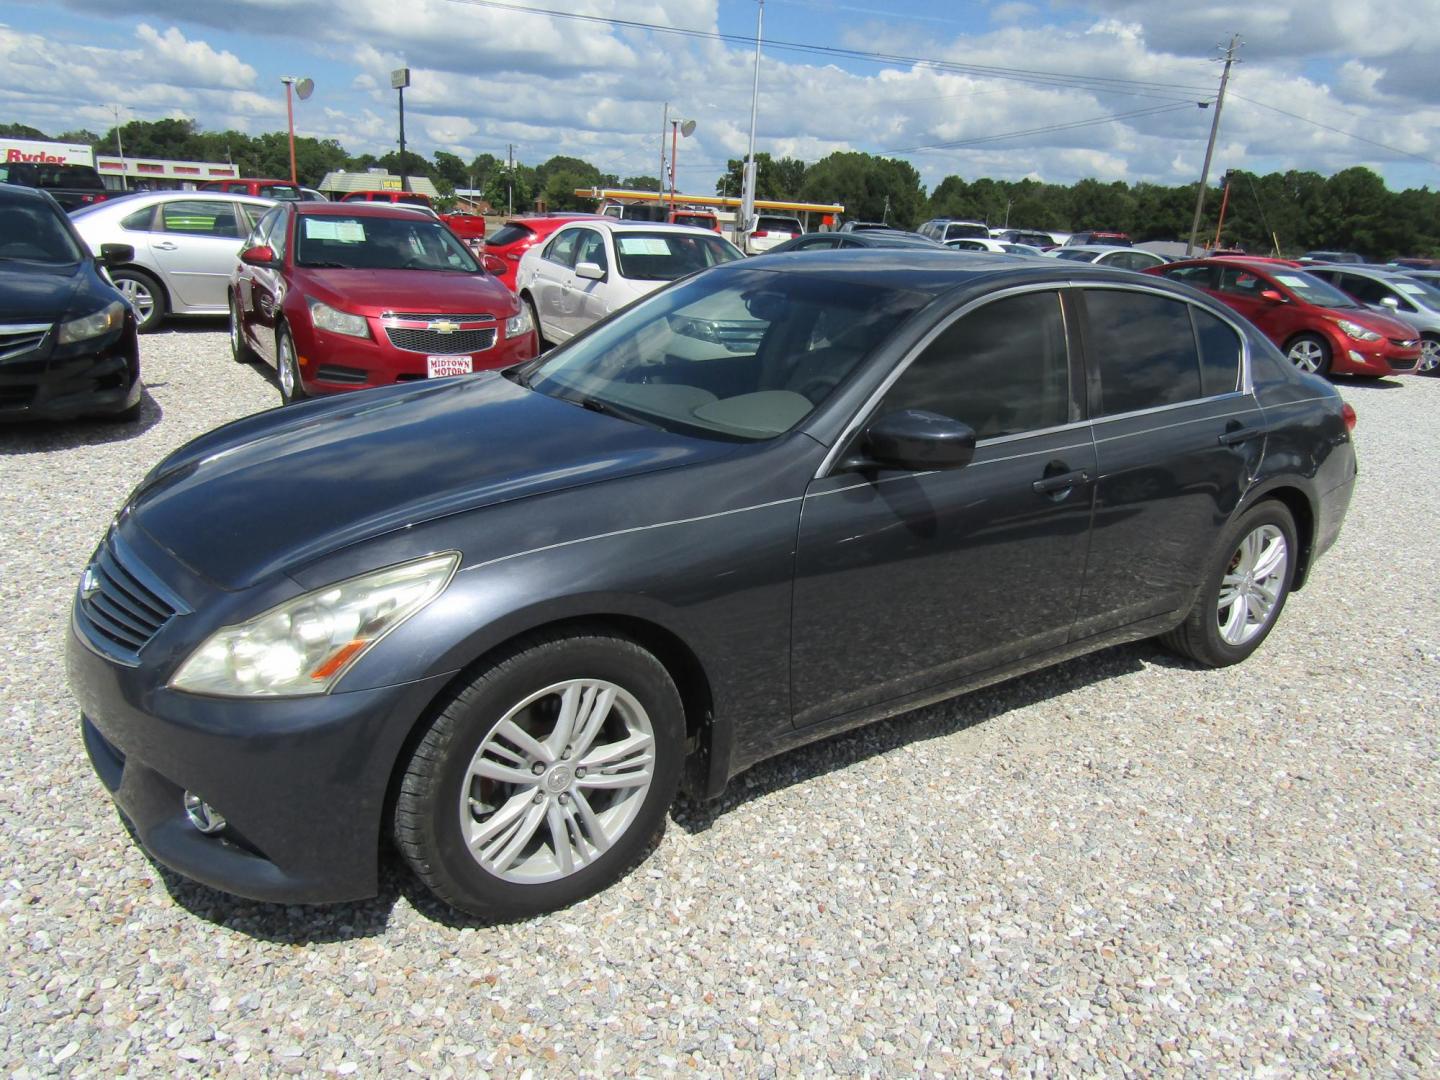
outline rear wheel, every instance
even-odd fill
[[[1440,336],[1434,335],[1423,335],[1421,342],[1421,355],[1418,366],[1417,371],[1432,375],[1440,375]]]
[[[1310,373],[1324,375],[1330,371],[1332,359],[1330,346],[1323,338],[1314,334],[1302,334],[1291,341],[1287,349],[1287,356],[1300,370]]]
[[[292,336],[287,327],[282,325],[277,333],[277,372],[283,404],[289,404],[302,400],[309,396],[304,388],[299,370]]]
[[[680,777],[684,735],[683,709],[673,681],[658,660],[635,641],[600,630],[523,640],[452,697],[416,746],[401,780],[393,821],[396,844],[422,882],[449,905],[486,918],[518,918],[562,908],[611,885],[644,856],[659,837]]]
[[[139,332],[151,332],[158,328],[166,316],[167,304],[163,289],[154,277],[139,269],[128,267],[109,271],[110,279],[135,312]]]
[[[1220,667],[1238,663],[1254,652],[1269,634],[1284,607],[1294,577],[1297,546],[1294,518],[1284,504],[1267,500],[1250,509],[1224,531],[1212,557],[1209,572],[1184,623],[1160,639],[1168,649],[1208,667]]]

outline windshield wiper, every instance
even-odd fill
[[[349,265],[336,262],[331,262],[319,261],[315,262],[309,261],[305,261],[298,264],[306,268],[328,268],[347,269],[356,268]]]
[[[595,397],[560,395],[561,399],[593,412],[660,430],[664,430],[659,424],[603,399]]]

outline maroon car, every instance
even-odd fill
[[[1328,283],[1305,272],[1298,263],[1269,259],[1223,256],[1170,263],[1143,271],[1201,288],[1251,321],[1303,371],[1320,374],[1351,374],[1377,377],[1416,371],[1421,353],[1419,332],[1397,318],[1377,314]]]
[[[538,355],[538,342],[528,312],[447,227],[433,217],[402,206],[374,203],[286,203],[268,210],[247,240],[231,280],[229,303],[232,353],[242,362],[258,354],[277,367],[283,400],[510,366]]]
[[[485,218],[477,214],[460,211],[441,213],[435,210],[433,200],[425,193],[393,190],[361,190],[344,194],[339,201],[346,202],[372,202],[420,206],[436,212],[440,219],[447,225],[477,254],[482,247],[486,232]]]
[[[523,254],[537,243],[542,242],[562,226],[576,220],[594,218],[598,215],[581,213],[571,214],[557,214],[516,217],[499,228],[489,237],[485,249],[487,254],[499,260],[496,265],[486,264],[513,293],[516,285],[516,273]]]

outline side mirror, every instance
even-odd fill
[[[484,270],[493,275],[503,275],[506,271],[507,267],[503,260],[499,257],[491,254],[484,254],[479,257]]]
[[[1393,296],[1385,296],[1380,300],[1380,304],[1393,312],[1399,310],[1399,302],[1397,298]]]
[[[134,246],[128,244],[118,243],[102,243],[100,249],[99,262],[106,267],[111,267],[131,262],[135,256]]]
[[[244,249],[240,254],[240,261],[248,265],[270,267],[277,265],[276,254],[270,246],[263,245]]]
[[[575,273],[579,277],[591,280],[602,281],[606,276],[606,272],[597,264],[593,262],[579,262],[575,268]]]
[[[1268,289],[1263,291],[1259,294],[1262,299],[1272,303],[1284,303],[1286,299],[1276,290]]]
[[[862,448],[873,461],[884,466],[913,470],[945,469],[962,467],[970,462],[975,451],[976,433],[970,426],[939,414],[921,410],[902,410],[882,416],[868,426],[863,437]]]

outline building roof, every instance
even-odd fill
[[[356,191],[385,190],[402,191],[399,177],[382,170],[354,172],[340,170],[327,173],[317,187],[321,192],[342,194]],[[408,176],[406,180],[406,190],[438,198],[439,193],[432,181],[426,176]]]

